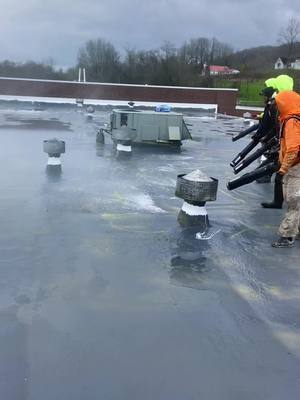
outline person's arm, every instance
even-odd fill
[[[275,125],[275,121],[272,117],[271,113],[270,106],[266,106],[262,117],[260,120],[259,126],[256,133],[255,132],[255,137],[261,138],[268,134],[270,131]]]
[[[300,148],[300,121],[293,118],[286,122],[284,129],[285,140],[286,146],[286,152],[278,174],[285,175],[288,171],[293,165],[299,154]]]

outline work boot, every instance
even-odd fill
[[[277,241],[272,244],[272,247],[279,248],[287,248],[294,247],[294,238],[292,237],[280,237]]]
[[[265,202],[261,203],[261,206],[265,208],[281,209],[283,204],[283,194],[282,183],[282,179],[279,174],[276,174],[274,188],[274,198],[272,202]]]

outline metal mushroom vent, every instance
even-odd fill
[[[176,192],[175,193],[176,196],[185,200],[178,216],[178,221],[181,226],[192,226],[199,225],[206,229],[209,225],[209,221],[205,205],[207,201],[215,201],[217,196],[218,180],[206,175],[199,170],[196,170],[188,174],[181,174],[177,176]]]
[[[132,140],[132,131],[126,126],[122,126],[118,129],[115,129],[112,133],[112,138],[116,145],[117,154],[118,153],[123,155],[128,154],[126,155],[131,155],[132,147],[131,148]]]
[[[93,114],[95,112],[95,108],[91,105],[90,104],[87,108],[87,113],[89,114]]]
[[[89,105],[86,109],[86,116],[87,120],[92,120],[93,118],[93,116],[95,112],[95,108],[91,105]]]
[[[64,141],[53,138],[54,139],[44,140],[43,145],[43,151],[49,155],[47,166],[56,166],[58,165],[61,166],[60,154],[65,153],[65,143]]]

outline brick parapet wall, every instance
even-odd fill
[[[142,85],[132,85],[101,83],[84,83],[64,81],[36,80],[30,79],[0,78],[0,95],[43,97],[70,98],[76,99],[111,100],[154,102],[162,102],[218,105],[218,112],[231,115],[235,115],[235,111],[238,91],[233,89],[219,89],[197,88],[181,87]]]

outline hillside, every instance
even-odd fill
[[[274,69],[274,63],[278,57],[286,57],[288,53],[287,45],[281,45],[279,46],[263,46],[252,48],[247,49],[236,52],[231,55],[228,60],[231,67],[236,68],[240,70],[242,74],[248,74],[263,73],[268,72]],[[295,56],[300,57],[300,42],[297,42],[295,46]]]

